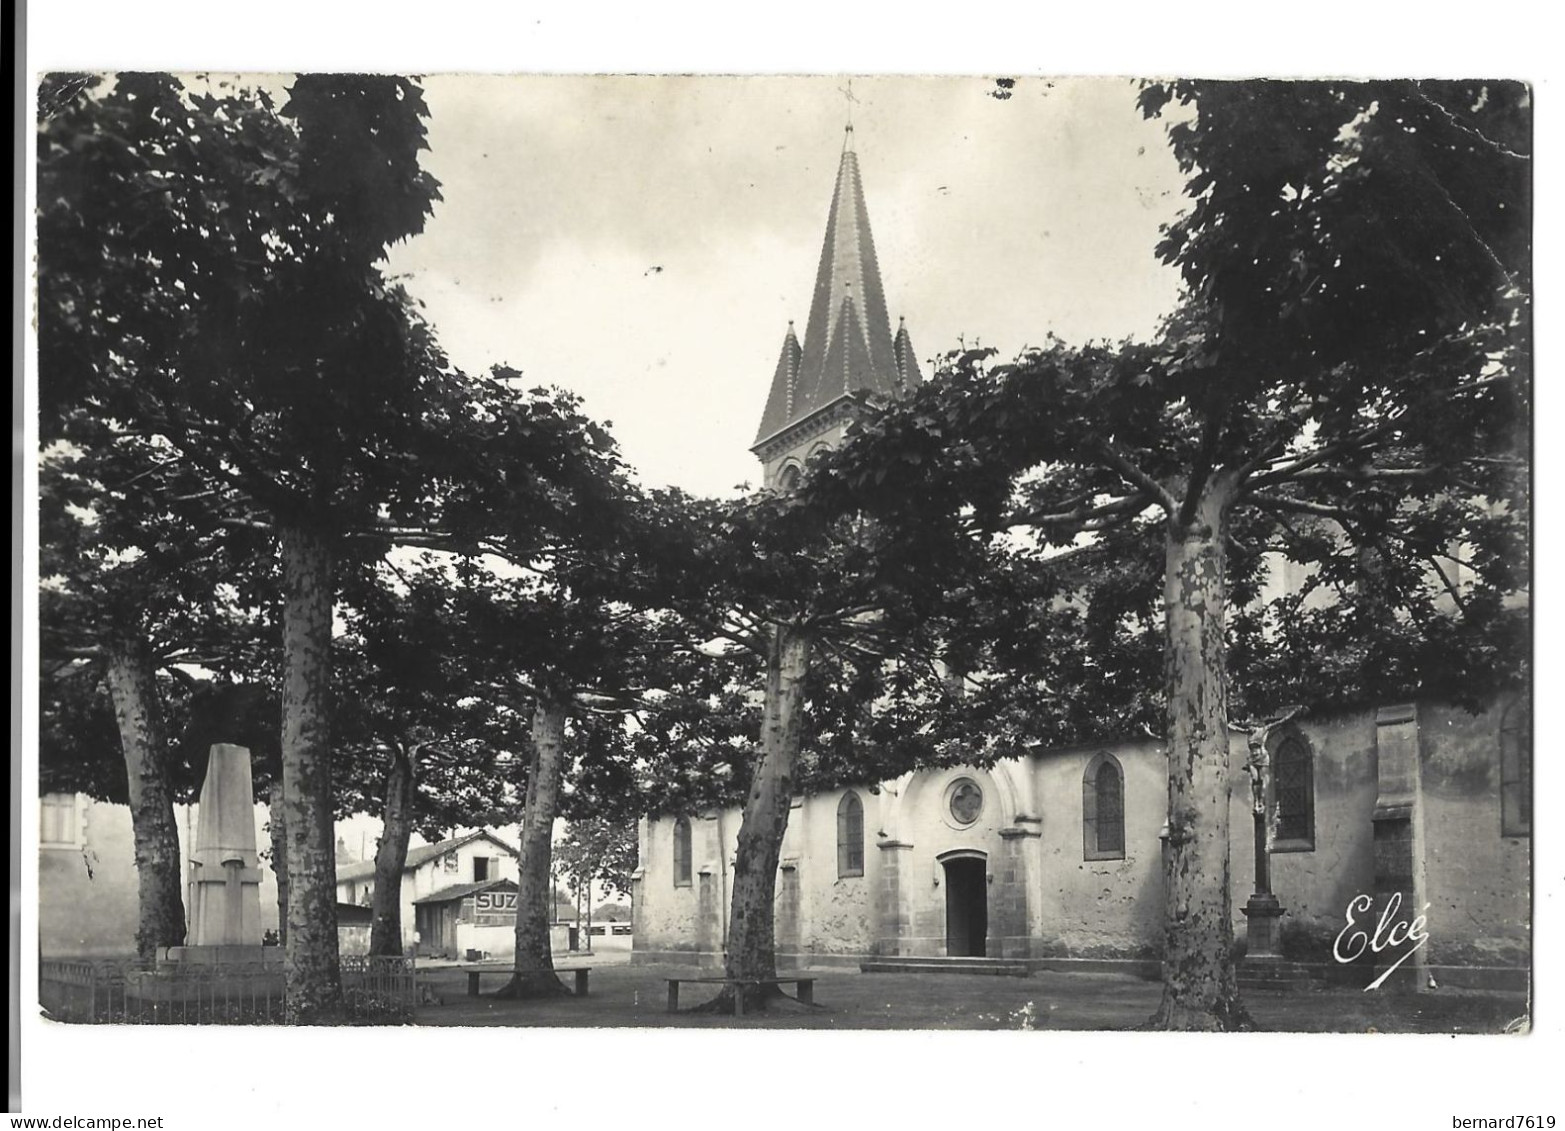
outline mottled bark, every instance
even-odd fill
[[[158,947],[181,946],[187,933],[182,891],[184,879],[177,828],[166,769],[167,744],[151,649],[143,642],[127,642],[111,649],[107,659],[107,676],[126,765],[138,883],[138,925],[135,939],[138,956],[151,957]]]
[[[761,737],[761,759],[754,774],[737,838],[725,966],[726,978],[761,979],[777,977],[774,918],[776,878],[794,790],[794,778],[802,737],[805,680],[810,665],[811,639],[806,631],[781,624],[773,630],[767,673]],[[764,1008],[767,999],[777,995],[776,987],[745,987],[745,1009]],[[733,991],[727,987],[717,1001],[725,1004]]]
[[[413,823],[416,788],[412,758],[406,748],[399,744],[393,748],[385,790],[382,833],[377,845],[372,903],[372,923],[369,950],[371,955],[397,956],[403,953],[401,910],[402,898],[401,885]]]
[[[1233,473],[1219,472],[1210,477],[1191,523],[1169,519],[1165,578],[1168,801],[1168,848],[1165,861],[1166,899],[1162,1000],[1150,1023],[1153,1028],[1184,1030],[1229,1030],[1253,1027],[1239,999],[1234,961],[1229,849],[1230,764],[1225,647],[1226,574],[1225,569],[1226,510],[1235,492]]]
[[[271,864],[277,887],[278,927],[278,940],[280,945],[286,945],[287,934],[288,892],[286,821],[284,810],[282,781],[278,780],[270,786],[268,829],[271,848]]]
[[[563,768],[566,707],[564,698],[540,692],[535,708],[531,729],[532,753],[521,824],[513,979],[499,992],[501,997],[517,998],[551,996],[568,992],[554,972],[549,920],[555,894],[551,879],[552,831],[559,800]]]
[[[286,1012],[290,1024],[330,1023],[340,1017],[341,996],[335,893],[335,854],[329,736],[330,655],[333,594],[333,561],[329,546],[320,534],[298,527],[284,527],[280,532],[284,596],[284,669],[282,755],[289,891],[285,972]]]

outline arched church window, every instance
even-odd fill
[[[785,492],[795,491],[799,483],[801,475],[799,466],[795,464],[789,464],[780,471],[777,480],[778,489]]]
[[[851,791],[843,796],[839,804],[837,816],[837,856],[839,877],[854,877],[864,875],[864,834],[863,805],[857,794]]]
[[[1123,859],[1125,854],[1124,802],[1124,781],[1122,769],[1116,759],[1108,753],[1100,753],[1088,762],[1083,781],[1083,810],[1084,860]]]
[[[691,826],[688,819],[681,817],[675,821],[673,832],[673,869],[675,886],[690,886],[692,882],[692,839]]]
[[[1314,777],[1313,754],[1307,741],[1300,735],[1290,734],[1279,743],[1272,756],[1273,793],[1275,806],[1272,851],[1309,851],[1314,849]]]
[[[1532,797],[1532,761],[1530,696],[1522,695],[1508,707],[1501,721],[1500,746],[1502,836],[1530,836]]]

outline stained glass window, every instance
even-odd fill
[[[840,800],[837,818],[838,877],[862,876],[864,872],[864,840],[863,805],[856,793],[850,791]]]
[[[691,828],[688,819],[681,817],[676,820],[673,831],[674,877],[674,886],[690,886],[692,882],[692,851]]]
[[[969,779],[960,779],[950,791],[949,808],[952,817],[961,824],[970,824],[976,821],[982,810],[983,804],[983,793],[976,783]]]
[[[1124,858],[1125,842],[1123,773],[1116,759],[1105,753],[1100,753],[1089,762],[1083,778],[1083,835],[1085,860]]]
[[[1286,849],[1313,848],[1313,822],[1314,778],[1312,753],[1307,743],[1299,736],[1289,736],[1278,745],[1272,757],[1275,805],[1274,846]]]

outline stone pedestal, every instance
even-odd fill
[[[1241,911],[1246,917],[1246,954],[1248,959],[1271,958],[1280,957],[1279,944],[1279,927],[1283,909],[1276,896],[1270,893],[1253,893]]]
[[[1253,893],[1241,911],[1246,917],[1246,956],[1239,966],[1238,978],[1241,989],[1306,989],[1309,983],[1308,975],[1301,967],[1282,958],[1280,952],[1280,919],[1284,911],[1276,896],[1270,893]]]
[[[253,783],[249,749],[222,743],[212,746],[200,800],[190,863],[189,902],[190,923],[185,946],[162,948],[156,954],[157,968],[139,977],[134,995],[159,1000],[178,1000],[194,994],[211,994],[213,981],[231,981],[245,994],[281,993],[284,958],[282,947],[263,947],[259,891],[262,875],[256,845]]]

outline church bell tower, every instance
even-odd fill
[[[902,324],[892,336],[850,123],[847,130],[828,217],[825,238],[802,345],[790,320],[753,451],[764,467],[763,485],[787,490],[793,486],[811,454],[838,445],[864,394],[895,396],[918,385],[922,379],[907,330]]]

